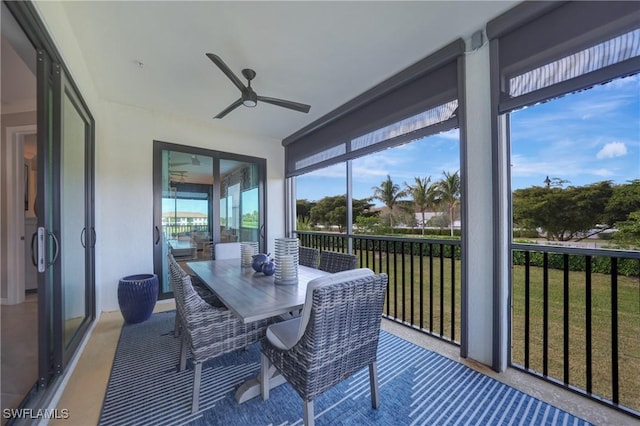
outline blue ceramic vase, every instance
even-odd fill
[[[264,275],[269,276],[273,275],[275,272],[275,264],[272,259],[271,261],[264,262],[262,265],[262,269],[261,269],[264,274]]]
[[[127,324],[133,324],[142,322],[146,320],[151,316],[157,300],[158,294],[158,277],[154,274],[139,274],[125,277],[119,280],[118,291],[118,301],[120,309],[124,319]]]

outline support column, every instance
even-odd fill
[[[502,292],[496,293],[497,284],[504,277],[496,276],[495,264],[501,258],[497,247],[496,230],[500,225],[501,194],[495,190],[496,179],[503,178],[497,166],[495,146],[492,142],[492,130],[489,46],[486,44],[466,54],[464,60],[464,89],[461,98],[465,103],[461,135],[462,147],[463,205],[463,274],[464,278],[463,299],[463,329],[461,355],[478,361],[500,371],[505,368],[503,352],[507,343],[496,327],[498,321],[507,320],[503,315]]]

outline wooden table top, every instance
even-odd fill
[[[299,266],[298,273],[299,281],[297,285],[274,285],[274,277],[255,272],[251,267],[241,267],[240,259],[231,259],[229,260],[217,260],[194,262],[187,262],[187,266],[205,283],[238,318],[247,323],[280,315],[302,308],[305,300],[307,283],[315,278],[328,275],[328,273],[314,268]]]

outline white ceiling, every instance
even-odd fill
[[[195,118],[250,133],[282,139],[349,100],[459,37],[468,38],[489,20],[517,3],[510,1],[416,1],[296,2],[140,1],[69,1],[63,5],[100,97],[113,101]],[[218,54],[242,80],[241,68],[252,68],[258,73],[252,85],[259,95],[287,99],[312,105],[310,112],[306,114],[261,103],[255,108],[240,107],[221,120],[211,118],[240,97],[240,92],[206,56],[207,52]]]

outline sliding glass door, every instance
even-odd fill
[[[36,232],[23,237],[30,245],[27,257],[37,270],[38,376],[36,386],[38,390],[49,388],[65,370],[95,317],[94,250],[96,239],[94,224],[94,120],[78,90],[31,2],[3,2],[3,13],[10,13],[37,55],[29,68],[35,72],[36,90],[37,158],[32,161],[30,174],[36,181],[33,211],[37,227]],[[10,205],[11,209],[30,210],[28,205]],[[44,399],[46,392],[30,393]],[[22,402],[28,406],[28,399]]]
[[[213,246],[220,242],[237,242],[254,241],[263,246],[264,212],[264,186],[265,160],[256,158],[156,141],[154,145],[154,220],[153,240],[155,273],[159,276],[161,298],[172,297],[167,278],[167,254],[171,253],[179,262],[213,259]]]
[[[36,210],[38,229],[32,240],[33,259],[38,269],[39,373],[39,387],[44,388],[53,379],[63,372],[95,316],[94,285],[94,249],[96,236],[93,221],[93,125],[92,118],[60,65],[52,62],[45,51],[39,50],[38,55],[38,96],[38,161]]]

